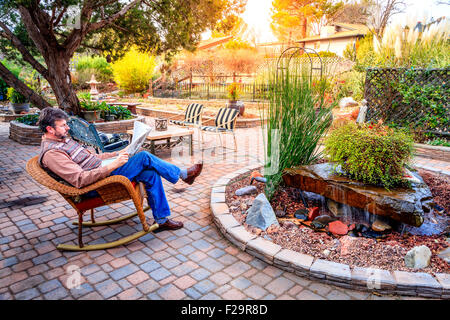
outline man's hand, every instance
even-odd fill
[[[118,155],[122,154],[123,153],[128,153],[127,150],[128,152],[129,145],[123,149],[119,151],[118,150]]]
[[[120,153],[117,158],[114,161],[107,165],[109,172],[111,172],[116,169],[120,167],[125,164],[128,160],[129,158],[129,154],[127,153]]]
[[[112,162],[115,163],[116,163],[116,168],[117,168],[123,165],[127,162],[129,158],[129,154],[127,153],[120,153],[117,158],[117,159]]]

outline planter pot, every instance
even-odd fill
[[[30,108],[30,104],[28,103],[11,103],[11,106],[15,114],[21,114],[28,113]]]
[[[97,121],[100,120],[100,114],[101,112],[97,110],[92,110],[94,111],[82,111],[83,117],[86,121],[91,122]]]
[[[234,109],[239,111],[239,116],[243,116],[245,109],[245,107],[242,101],[236,100],[229,100],[228,107],[229,108]]]

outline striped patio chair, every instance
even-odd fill
[[[196,103],[192,103],[187,106],[184,120],[169,120],[171,124],[179,125],[184,126],[201,126],[202,120],[202,115],[204,110],[204,106],[201,104]]]
[[[192,103],[187,106],[184,120],[173,120],[169,118],[169,123],[182,126],[199,128],[202,124],[202,117],[204,109],[204,105],[196,103]],[[200,130],[198,130],[198,137],[200,145],[202,144],[202,137],[200,133]]]
[[[237,150],[236,138],[234,130],[236,125],[236,121],[239,114],[239,110],[228,108],[220,108],[216,116],[215,121],[215,126],[202,126],[200,127],[202,134],[202,141],[203,139],[203,132],[210,132],[218,134],[220,139],[221,147],[223,147],[222,139],[221,136],[222,134],[231,133],[233,134],[234,144],[235,147],[234,150]]]

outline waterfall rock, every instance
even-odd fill
[[[361,182],[353,180],[341,175],[337,175],[333,163],[323,163],[319,164],[299,167],[284,170],[283,179],[286,185],[290,187],[298,188],[304,191],[313,192],[321,195],[336,202],[347,205],[351,207],[363,209],[373,214],[388,217],[401,222],[417,227],[421,226],[424,221],[424,212],[421,203],[429,201],[432,197],[431,191],[417,172],[410,172],[414,177],[411,182],[412,188],[398,188],[387,191],[386,189],[365,184]]]
[[[423,245],[421,246],[417,246],[412,249],[405,255],[404,259],[406,267],[417,269],[420,269],[425,268],[429,265],[431,257],[432,254],[430,249],[427,246]]]
[[[276,218],[275,213],[265,195],[262,193],[255,198],[251,207],[247,212],[246,223],[249,225],[256,227],[265,231],[269,227],[274,224],[279,227],[279,224]]]

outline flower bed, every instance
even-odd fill
[[[243,225],[248,232],[267,239],[283,248],[310,255],[316,258],[324,259],[335,262],[347,264],[351,267],[373,267],[391,271],[397,270],[412,272],[418,272],[404,265],[404,257],[409,250],[416,246],[427,245],[433,253],[429,267],[419,270],[419,272],[433,273],[449,272],[449,267],[447,262],[435,255],[449,246],[446,235],[422,236],[406,234],[401,234],[393,230],[386,238],[376,239],[361,237],[340,236],[329,235],[323,232],[318,232],[301,224],[294,216],[294,212],[305,207],[302,203],[295,200],[291,189],[280,187],[273,196],[271,204],[275,212],[281,204],[286,207],[286,216],[278,219],[281,227],[277,228],[271,227],[265,231],[245,224],[246,211],[253,202],[256,195],[235,196],[235,191],[240,188],[249,185],[250,181],[248,173],[239,177],[232,183],[227,186],[225,192],[225,199],[230,212],[239,223]],[[444,208],[450,208],[450,178],[427,171],[421,169],[420,173],[431,189],[435,202]],[[259,183],[252,183],[258,187],[258,194],[264,192],[264,185]],[[309,208],[318,205],[308,201]]]

